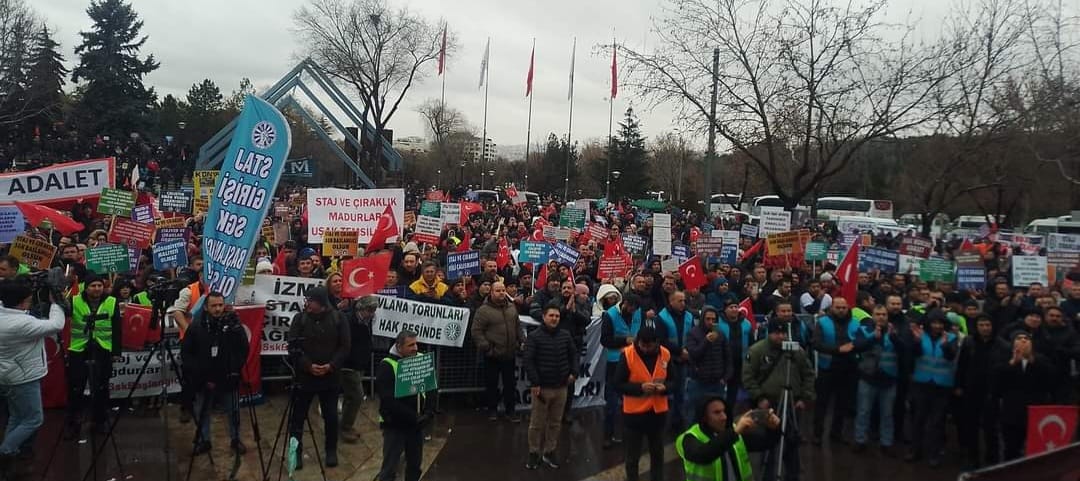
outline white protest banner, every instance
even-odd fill
[[[440,213],[443,224],[461,224],[460,207],[460,203],[456,203],[442,202],[440,205]]]
[[[790,231],[791,221],[791,212],[786,211],[781,207],[761,207],[758,236],[764,237],[770,234]]]
[[[581,199],[573,201],[575,208],[582,210],[586,212],[589,212],[591,208],[591,201],[588,199]]]
[[[671,215],[656,213],[653,218],[653,254],[660,256],[668,256],[672,255],[671,224]]]
[[[1051,233],[1048,235],[1047,246],[1047,252],[1080,252],[1080,234],[1065,234]]]
[[[856,233],[874,232],[876,226],[874,222],[867,220],[861,220],[857,218],[842,218],[837,221],[837,230],[844,235]]]
[[[9,174],[0,174],[0,204],[11,204],[15,201],[34,203],[42,203],[83,199],[99,198],[103,188],[111,188],[115,186],[115,160],[111,158],[62,163],[39,169]]]
[[[180,392],[181,388],[179,380],[171,366],[167,354],[165,359],[166,369],[162,371],[160,357],[151,351],[124,351],[120,356],[124,359],[112,362],[112,372],[109,382],[110,399],[126,398],[130,392],[133,397],[148,397],[160,395],[162,384],[167,385],[167,393],[174,394]],[[168,347],[179,368],[181,363],[180,348],[177,340],[168,343]],[[135,383],[148,357],[150,359],[145,372],[139,380],[137,386]],[[133,393],[132,386],[136,386]]]
[[[249,299],[255,304],[265,305],[261,352],[264,355],[280,355],[287,354],[287,346],[286,337],[293,317],[303,310],[306,292],[314,287],[323,285],[323,280],[297,277],[268,275],[255,275],[255,286],[239,286],[237,297],[238,301]]]
[[[1026,256],[1012,256],[1011,260],[1012,264],[1012,282],[1013,286],[1027,288],[1030,284],[1038,282],[1044,286],[1048,285],[1048,268],[1047,257],[1043,256]]]
[[[750,224],[743,224],[741,227],[740,235],[747,238],[754,239],[758,238],[759,230],[759,226],[754,225]]]
[[[417,341],[424,344],[462,347],[468,328],[470,313],[469,308],[448,306],[379,295],[376,295],[379,304],[372,322],[372,334],[383,337],[394,338],[404,329],[408,329],[418,334]]]
[[[605,371],[606,362],[604,358],[604,349],[600,342],[602,321],[599,317],[594,317],[588,325],[584,339],[585,343],[585,348],[579,359],[579,375],[574,384],[573,397],[571,407],[578,408],[604,405]],[[526,371],[523,366],[523,358],[519,356],[516,360],[517,364],[517,397],[516,410],[525,410],[531,407],[531,384],[527,378]],[[531,332],[540,326],[531,316],[519,316],[521,324],[526,325],[527,332]]]
[[[671,229],[671,214],[666,214],[658,213],[653,215],[653,227],[655,228],[659,227]]]
[[[382,213],[390,206],[395,217],[398,229],[398,237],[402,234],[405,206],[403,189],[379,189],[351,190],[331,188],[307,189],[308,229],[308,243],[322,243],[322,233],[327,230],[358,230],[358,243],[367,244],[371,239]]]
[[[413,239],[419,242],[435,245],[437,245],[440,239],[443,226],[443,219],[439,217],[435,217],[420,215],[417,218]]]

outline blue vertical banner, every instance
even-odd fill
[[[232,303],[254,246],[259,236],[262,221],[273,202],[273,197],[290,149],[291,133],[285,118],[272,104],[249,94],[245,99],[245,106],[238,119],[230,146],[226,152],[211,199],[209,210],[206,217],[201,250],[205,261],[204,279],[211,291],[222,292],[227,303]]]

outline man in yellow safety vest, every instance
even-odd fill
[[[84,277],[85,289],[72,299],[71,336],[66,366],[69,388],[66,437],[73,440],[80,432],[80,417],[85,405],[84,388],[89,381],[92,404],[92,420],[95,430],[103,434],[108,431],[107,415],[109,396],[109,382],[112,372],[112,362],[121,360],[122,331],[117,299],[105,294],[104,281],[94,273],[89,273]]]
[[[687,481],[723,481],[729,471],[729,461],[736,481],[752,481],[752,473],[747,446],[742,436],[755,427],[756,422],[754,412],[746,412],[733,427],[729,426],[725,408],[725,398],[721,396],[713,396],[706,399],[699,409],[697,423],[693,425],[676,439],[676,451],[682,460]],[[765,418],[765,425],[771,430],[779,429],[780,419],[770,410]]]

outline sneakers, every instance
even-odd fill
[[[337,456],[336,451],[330,451],[326,453],[325,459],[325,463],[327,467],[333,468],[338,466],[338,460]]]
[[[538,453],[530,453],[528,460],[525,465],[526,470],[534,470],[538,469],[541,457]]]
[[[558,469],[559,465],[555,461],[555,456],[553,452],[544,454],[541,458],[541,462],[545,465],[551,469]]]
[[[240,455],[246,454],[246,446],[238,439],[232,440],[230,447],[233,451]]]

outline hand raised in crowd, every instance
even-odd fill
[[[715,331],[710,331],[706,336],[706,340],[711,343],[716,342],[719,337],[719,333]]]
[[[911,324],[911,331],[914,337],[916,338],[920,338],[922,337],[924,333],[924,329],[920,325],[916,324]]]
[[[754,427],[755,423],[751,415],[752,411],[748,411],[741,416],[736,423],[734,427],[735,433],[740,435],[744,434]]]

